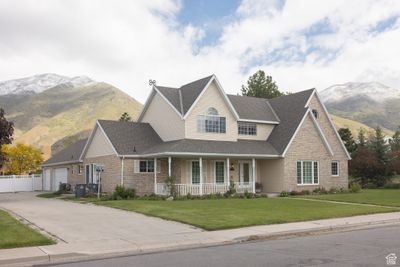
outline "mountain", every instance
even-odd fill
[[[325,89],[320,92],[321,97],[331,114],[362,123],[373,128],[380,126],[389,130],[389,132],[397,130],[400,125],[400,89],[390,87],[377,82],[363,83],[350,82],[344,84],[334,85]]]
[[[357,138],[358,133],[361,128],[365,129],[367,133],[371,133],[375,130],[374,129],[360,122],[349,119],[343,118],[335,115],[331,115],[331,118],[337,129],[344,128],[349,128],[352,133],[354,138]],[[394,132],[385,128],[382,129],[385,136],[393,136]]]
[[[96,82],[84,76],[69,78],[64,76],[43,74],[16,80],[16,82],[8,81],[0,84],[15,84],[16,87],[7,87],[10,94],[0,95],[0,106],[5,110],[7,118],[15,123],[14,142],[21,142],[38,146],[42,149],[46,158],[50,157],[51,145],[62,139],[56,146],[59,150],[62,145],[87,136],[97,119],[118,119],[123,112],[128,112],[133,118],[137,117],[142,107],[140,103],[112,85],[101,82]],[[60,79],[56,83],[57,77],[65,77]],[[33,85],[29,85],[29,80],[33,81]],[[56,85],[46,89],[51,84]],[[48,81],[43,77],[49,77]]]
[[[77,87],[94,82],[93,80],[86,76],[82,76],[72,77],[63,76],[51,73],[47,73],[43,74],[35,75],[34,76],[0,82],[0,95],[15,94],[25,94],[40,93],[46,90],[56,86]]]

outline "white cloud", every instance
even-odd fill
[[[180,1],[152,1],[62,0],[22,1],[2,0],[0,4],[0,80],[16,78],[46,72],[53,72],[66,75],[87,75],[99,81],[105,81],[117,86],[139,100],[143,102],[149,93],[148,78],[156,79],[159,84],[175,86],[212,73],[216,73],[227,92],[236,93],[250,74],[260,68],[272,75],[282,89],[296,91],[316,86],[321,89],[332,84],[350,81],[376,80],[400,88],[400,60],[397,46],[400,42],[400,20],[389,29],[382,33],[370,32],[380,22],[400,14],[400,1],[349,1],[291,0],[283,4],[275,0],[262,1],[244,0],[231,19],[226,21],[220,38],[215,44],[204,47],[197,47],[198,43],[207,33],[205,29],[191,25],[180,25],[176,15],[184,7]],[[313,24],[316,28],[317,34],[309,36],[305,34]],[[318,32],[319,23],[326,24],[328,32]]]

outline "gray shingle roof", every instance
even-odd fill
[[[119,155],[134,155],[141,154],[148,149],[152,147],[160,145],[163,141],[161,139],[151,126],[147,123],[126,122],[122,121],[98,120],[100,125],[113,145]]]
[[[182,102],[183,114],[186,114],[194,102],[200,94],[204,88],[213,76],[213,75],[206,77],[182,86],[180,89],[182,96]]]
[[[155,146],[145,151],[144,154],[153,154],[169,152],[178,153],[202,153],[225,154],[250,155],[258,155],[262,156],[269,155],[277,156],[279,155],[272,145],[265,141],[245,140],[238,140],[237,142],[229,141],[212,141],[206,140],[184,139],[179,140],[171,141]]]
[[[241,119],[253,120],[270,121],[279,122],[279,118],[278,118],[269,104],[267,99],[252,97],[243,96],[235,95],[227,95],[233,106],[236,111]]]
[[[181,115],[185,115],[200,94],[204,88],[213,76],[214,75],[209,76],[184,85],[179,88],[175,88],[160,86],[155,86],[181,114]]]
[[[176,109],[180,114],[181,112],[180,96],[179,95],[180,93],[178,88],[165,87],[161,86],[157,86],[157,88],[168,100]]]
[[[87,141],[87,139],[83,139],[76,142],[72,144],[58,153],[57,153],[43,163],[42,166],[51,165],[68,162],[72,163],[74,162],[78,162],[85,145]]]
[[[308,109],[305,106],[307,102],[314,90],[314,89],[308,90],[293,94],[272,99],[268,100],[280,120],[279,125],[276,125],[273,130],[267,141],[281,154],[282,154],[289,143],[291,139]]]

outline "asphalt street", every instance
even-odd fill
[[[387,265],[386,256],[392,253],[391,257],[395,256],[400,257],[400,225],[369,229],[309,236],[296,237],[287,239],[271,240],[212,247],[182,250],[178,251],[129,256],[54,265],[61,267],[102,267],[115,266],[119,267],[138,266],[146,266],[153,267],[160,266],[189,267],[222,266],[319,266],[400,266],[400,258],[395,265]]]

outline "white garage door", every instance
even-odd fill
[[[46,191],[50,191],[51,189],[51,170],[49,169],[45,169],[44,173],[43,174],[43,189]]]
[[[55,169],[54,176],[53,191],[57,191],[59,188],[59,184],[62,183],[67,183],[68,169],[66,168],[58,168],[60,169]]]

